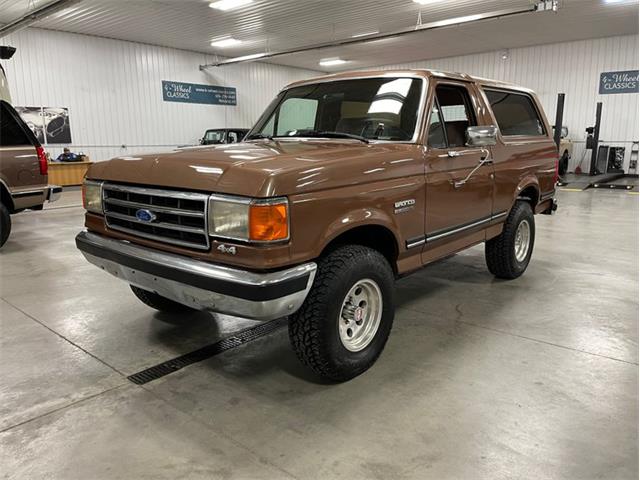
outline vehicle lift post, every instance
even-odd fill
[[[597,160],[599,140],[601,118],[602,112],[602,102],[598,102],[596,112],[596,122],[593,128],[593,137],[591,143],[591,148],[592,150],[590,167],[589,171],[589,175],[596,175]],[[589,145],[586,146],[589,148]]]
[[[564,111],[565,93],[559,93],[558,95],[556,113],[555,124],[554,141],[559,151],[560,145]]]

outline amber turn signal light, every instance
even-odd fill
[[[287,239],[289,235],[288,228],[288,212],[286,203],[279,203],[277,204],[253,204],[250,206],[249,219],[249,239],[252,241],[270,241],[283,240]]]

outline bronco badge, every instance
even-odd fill
[[[403,213],[410,210],[414,207],[416,202],[415,199],[409,199],[401,201],[395,202],[394,207],[395,208],[394,212],[395,214],[402,213]]]

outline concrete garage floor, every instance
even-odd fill
[[[200,314],[182,319],[156,313],[136,300],[125,285],[83,261],[72,240],[83,224],[78,191],[66,193],[60,208],[15,216],[13,236],[0,254],[0,390],[0,471],[4,478],[100,479],[105,478],[280,478],[479,479],[522,478],[629,479],[638,477],[638,197],[624,192],[559,192],[560,209],[556,217],[537,216],[538,231],[533,261],[526,275],[513,283],[494,280],[486,270],[480,246],[430,267],[398,283],[398,308],[394,328],[385,352],[371,371],[349,383],[327,386],[301,368],[289,347],[285,328],[139,387],[126,379],[130,374],[233,335],[255,323]]]

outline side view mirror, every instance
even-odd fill
[[[11,59],[17,49],[15,47],[7,46],[0,46],[0,59],[5,60]]]
[[[467,128],[466,133],[466,142],[468,146],[492,146],[497,144],[497,136],[498,130],[496,126],[490,125],[492,126],[472,126]]]

